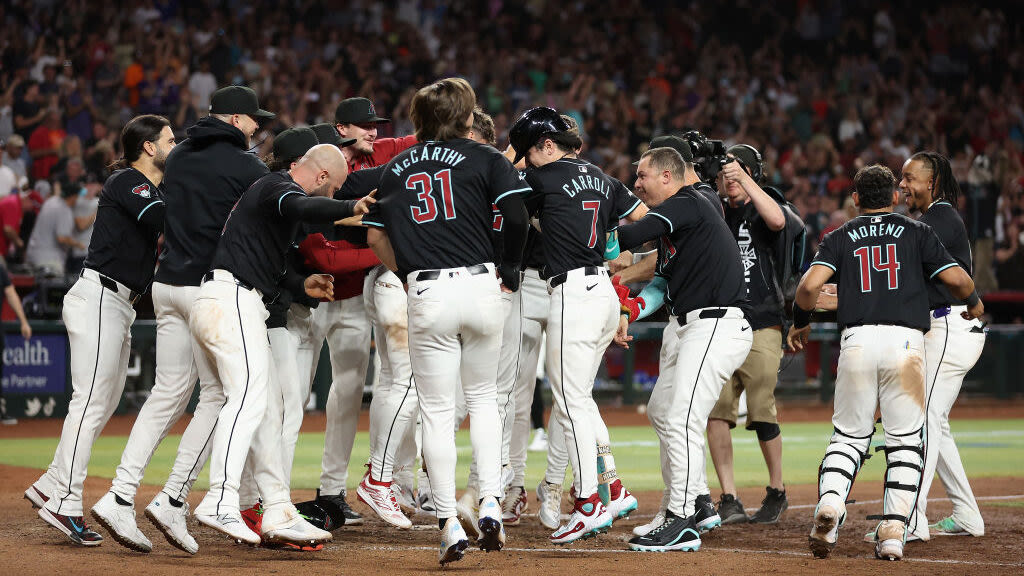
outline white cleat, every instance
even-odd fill
[[[387,523],[400,529],[411,529],[412,523],[402,511],[395,496],[392,483],[376,483],[366,476],[360,483],[357,489],[357,498],[368,506]]]
[[[115,541],[132,550],[139,552],[152,552],[152,543],[139,529],[136,522],[136,514],[133,505],[122,505],[117,502],[113,492],[108,492],[92,507],[91,512],[94,519],[109,532]]]
[[[262,540],[260,536],[248,528],[244,522],[239,511],[217,515],[194,514],[197,521],[228,536],[237,542],[255,546],[259,545]]]
[[[458,520],[461,524],[465,533],[476,539],[480,538],[479,528],[477,524],[478,494],[476,488],[468,486],[462,497],[457,500],[456,505],[456,511]]]
[[[465,551],[469,547],[469,542],[460,522],[455,518],[448,518],[445,523],[441,531],[441,540],[439,558],[440,565],[443,566],[451,562],[461,560]]]
[[[178,508],[172,504],[168,495],[161,491],[145,509],[144,514],[163,534],[170,544],[190,554],[196,554],[200,548],[187,529],[187,517],[190,509],[187,501]]]
[[[875,548],[875,554],[877,558],[885,560],[896,561],[901,560],[903,557],[905,531],[905,525],[901,522],[891,520],[881,521],[876,531],[876,536],[877,540]]]
[[[549,538],[553,544],[567,544],[580,539],[586,539],[608,531],[613,524],[613,518],[596,493],[585,500],[577,500],[574,505],[574,509],[565,525],[558,528]]]
[[[540,503],[540,508],[538,515],[542,525],[549,530],[555,530],[560,526],[561,518],[562,486],[559,484],[548,483],[543,479],[537,487],[537,496]]]
[[[616,478],[609,487],[610,499],[607,508],[609,512],[615,520],[626,518],[638,508],[638,501],[622,484],[620,479]]]
[[[50,498],[41,491],[37,489],[33,483],[24,493],[24,498],[30,501],[33,508],[42,508],[48,500]]]
[[[634,527],[632,531],[635,536],[645,536],[655,529],[661,526],[666,521],[665,510],[659,510],[655,517],[648,523]]]
[[[809,537],[809,546],[815,558],[827,558],[836,545],[838,530],[841,521],[839,511],[831,506],[818,503],[814,518],[814,525]]]
[[[527,449],[530,452],[547,452],[548,448],[548,440],[546,430],[543,428],[539,428],[534,431],[532,440]]]
[[[506,537],[502,521],[503,510],[496,498],[490,496],[484,498],[480,505],[478,525],[480,534],[478,541],[480,549],[488,552],[501,550],[505,543]]]
[[[290,502],[264,508],[261,525],[262,539],[265,542],[278,545],[291,544],[298,546],[315,546],[332,540],[333,536],[330,532],[317,528],[304,519]]]

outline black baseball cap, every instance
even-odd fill
[[[245,86],[228,86],[215,91],[211,96],[209,112],[213,114],[245,114],[257,119],[270,119],[275,118],[275,114],[261,109],[259,105],[258,97],[252,89]]]
[[[339,124],[390,123],[389,119],[378,117],[375,112],[373,104],[368,98],[356,97],[343,100],[338,104],[335,113],[335,122]]]
[[[666,147],[674,149],[680,154],[685,162],[692,163],[693,159],[692,151],[688,142],[679,136],[669,135],[656,137],[649,142],[649,149],[653,149],[657,148]],[[633,165],[639,165],[639,160],[633,163]]]
[[[291,128],[283,131],[274,138],[273,145],[273,153],[275,158],[286,161],[294,161],[305,155],[308,150],[319,143],[316,135],[311,128],[304,127],[299,128]]]
[[[326,123],[319,123],[311,127],[320,144],[332,144],[340,148],[348,146],[356,142],[356,138],[341,138],[334,124]]]

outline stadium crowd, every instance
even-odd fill
[[[1023,29],[1002,7],[982,9],[958,3],[862,1],[855,9],[837,0],[818,0],[773,7],[753,2],[690,5],[638,0],[594,6],[590,3],[424,0],[354,1],[341,11],[320,0],[188,2],[175,1],[106,2],[35,0],[0,4],[0,140],[3,144],[0,199],[0,250],[10,264],[23,261],[59,272],[65,263],[53,261],[54,251],[81,262],[107,164],[119,156],[117,137],[123,124],[137,113],[166,114],[179,136],[207,111],[213,90],[228,83],[249,85],[278,117],[253,140],[266,152],[282,127],[330,121],[337,101],[357,94],[371,97],[383,115],[396,119],[379,136],[411,133],[407,109],[415,88],[437,77],[460,74],[479,87],[480,103],[494,118],[502,146],[511,120],[529,105],[549,105],[574,115],[584,131],[587,158],[624,182],[632,183],[632,163],[653,136],[696,129],[727,142],[748,142],[763,151],[769,180],[795,202],[815,240],[856,213],[848,197],[856,169],[878,161],[897,171],[913,150],[934,149],[951,157],[956,176],[967,189],[960,206],[974,243],[978,290],[1024,289],[1024,170]],[[47,239],[38,230],[40,249],[32,250],[33,222],[46,222]],[[915,34],[900,34],[897,27],[914,27]]]

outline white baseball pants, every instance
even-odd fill
[[[709,414],[717,401],[723,386],[744,361],[752,345],[752,330],[739,308],[725,308],[722,318],[700,317],[702,313],[721,309],[700,309],[688,312],[685,325],[670,324],[676,331],[676,353],[666,352],[663,342],[662,371],[649,400],[647,414],[659,438],[663,477],[668,491],[667,509],[683,517],[694,514],[696,496],[708,493],[705,465],[705,431]]]
[[[68,516],[83,515],[82,494],[93,444],[119,403],[125,382],[131,342],[130,328],[136,316],[130,300],[131,289],[119,284],[117,291],[105,288],[100,282],[98,272],[87,268],[64,297],[62,315],[69,337],[72,396],[52,463],[34,486],[50,498],[44,506],[52,512]]]
[[[964,378],[980,357],[985,344],[985,334],[978,320],[967,321],[959,315],[967,306],[952,306],[947,315],[931,319],[931,328],[925,336],[926,378],[926,446],[924,470],[915,513],[908,524],[908,530],[926,541],[930,537],[926,512],[928,494],[936,472],[953,504],[953,516],[958,524],[974,536],[984,535],[984,522],[971,488],[955,442],[950,431],[949,413],[959,393]]]
[[[500,351],[503,309],[499,286],[492,264],[487,263],[483,271],[461,268],[414,272],[408,275],[408,307],[410,355],[419,399],[423,438],[422,450],[438,518],[455,517],[455,469],[457,457],[454,434],[456,382],[460,377],[470,416],[470,435],[479,478],[480,497],[492,496],[500,499],[503,495],[500,485],[500,424],[497,417],[496,387],[497,369],[495,361]]]

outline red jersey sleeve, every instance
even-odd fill
[[[299,252],[303,256],[305,266],[323,273],[339,276],[353,272],[370,268],[379,264],[379,260],[370,248],[364,248],[343,240],[335,241],[327,241],[322,234],[314,234],[308,236],[299,246]]]

